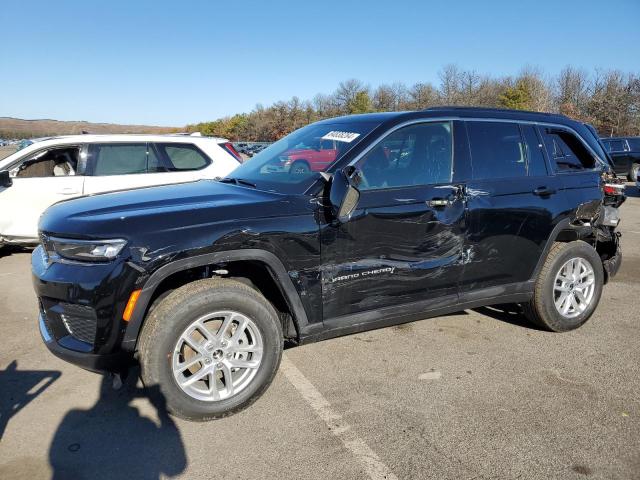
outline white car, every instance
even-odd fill
[[[230,143],[225,139],[191,135],[77,135],[42,139],[0,161],[0,244],[33,244],[38,242],[37,227],[40,215],[50,206],[56,202],[80,196],[120,190],[166,184],[180,183],[226,176],[241,163],[241,158]]]

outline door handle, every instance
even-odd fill
[[[58,193],[64,195],[70,195],[79,194],[80,192],[74,188],[68,187],[60,190]]]
[[[434,198],[434,199],[429,200],[426,202],[428,206],[435,208],[440,208],[448,206],[452,204],[453,202],[449,199],[438,198]]]
[[[545,187],[547,186],[541,186],[543,187],[539,187],[534,190],[533,189],[533,194],[539,196],[549,196],[556,193],[556,189]]]

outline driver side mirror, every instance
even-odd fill
[[[9,171],[1,171],[0,174],[0,187],[4,187],[8,188],[8,187],[12,186],[13,182],[10,176]]]
[[[346,169],[339,169],[333,176],[330,189],[329,196],[330,203],[333,216],[341,223],[349,221],[356,207],[360,197],[360,193],[358,189],[354,187],[351,180],[352,176],[347,173]],[[353,174],[353,170],[349,173]]]

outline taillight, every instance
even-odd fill
[[[236,150],[231,142],[226,142],[219,145],[223,148],[241,163],[243,163],[243,159],[242,157]]]
[[[605,183],[604,187],[603,187],[605,195],[611,195],[615,196],[620,195],[624,195],[625,188],[624,184]]]

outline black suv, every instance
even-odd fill
[[[615,174],[626,176],[628,180],[636,182],[640,168],[640,137],[611,137],[609,138],[602,138],[601,140],[612,160],[614,165]]]
[[[195,420],[219,418],[248,406],[268,387],[278,368],[284,344],[304,343],[490,304],[519,303],[532,323],[556,332],[578,328],[594,313],[606,281],[616,273],[621,263],[617,208],[625,198],[606,162],[605,152],[590,127],[559,115],[469,108],[437,108],[424,111],[347,116],[311,124],[278,141],[223,179],[97,195],[63,202],[52,206],[40,220],[41,244],[32,254],[33,283],[40,303],[39,329],[47,346],[57,356],[93,371],[122,372],[137,359],[145,385],[158,385],[173,414]],[[313,148],[324,139],[337,143],[336,161],[324,171],[294,171],[287,167],[286,151]]]

